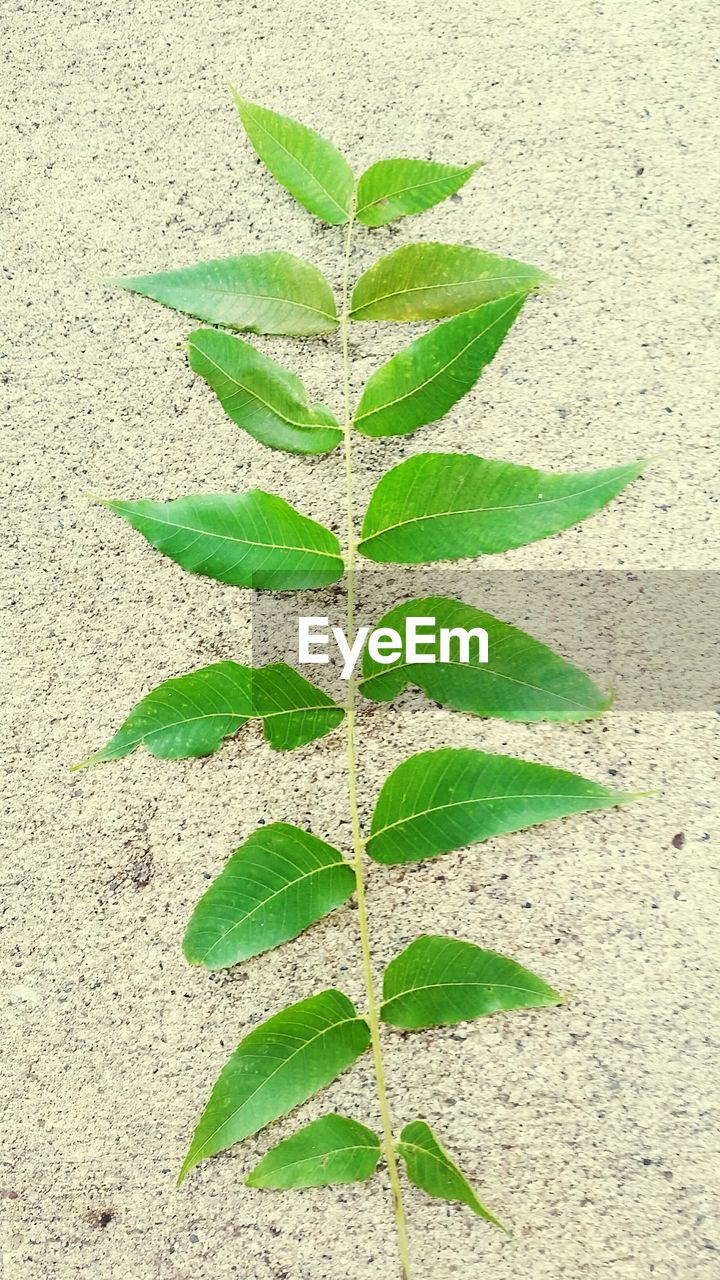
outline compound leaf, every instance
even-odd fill
[[[351,301],[351,319],[358,321],[382,320],[403,321],[433,320],[473,309],[487,302],[518,293],[527,293],[543,284],[552,284],[552,279],[538,268],[510,259],[501,258],[479,249],[461,245],[428,242],[405,245],[382,258],[360,277],[353,291]]]
[[[638,798],[638,794],[615,792],[578,775],[551,766],[471,749],[446,748],[418,753],[401,763],[384,782],[373,814],[367,852],[376,861],[390,865],[413,862],[559,817],[617,806]]]
[[[103,505],[126,520],[158,550],[192,573],[201,574],[230,585],[276,590],[322,587],[336,581],[342,576],[344,566],[337,537],[322,525],[302,515],[280,497],[255,489],[242,494],[212,494],[190,495],[166,502],[102,500]]]
[[[349,164],[334,145],[303,124],[244,99],[233,90],[233,96],[245,131],[255,151],[275,178],[302,206],[325,222],[337,225],[348,221],[355,179]]]
[[[364,519],[359,550],[366,557],[377,562],[415,564],[503,552],[552,535],[570,527],[601,509],[644,470],[645,460],[585,473],[553,474],[510,463],[467,454],[418,454],[397,465],[382,477],[374,491]]]
[[[220,1073],[196,1128],[178,1180],[182,1181],[189,1171],[201,1161],[241,1141],[290,1111],[333,1081],[367,1049],[371,1037],[367,1022],[359,1016],[350,1000],[341,991],[330,989],[286,1008],[248,1034],[239,1044]]]
[[[354,870],[336,849],[314,836],[290,824],[277,822],[258,829],[236,850],[195,907],[184,936],[183,951],[188,962],[213,970],[222,969],[259,954],[297,936],[307,927],[343,903],[352,895],[355,885]]]
[[[188,267],[135,277],[125,277],[108,282],[121,288],[144,296],[197,319],[245,332],[299,336],[321,334],[333,330],[338,324],[336,305],[329,283],[315,266],[288,253],[270,251],[202,262]]]
[[[225,738],[234,734],[251,718],[262,718],[265,738],[276,750],[290,750],[322,737],[342,722],[345,712],[330,697],[282,661],[256,668],[231,661],[222,661],[181,676],[169,679],[155,688],[138,703],[112,739],[101,749],[74,767],[79,768],[125,757],[142,745],[154,756],[164,759],[181,759],[209,755],[220,748]]]
[[[432,1197],[463,1203],[479,1216],[504,1231],[506,1229],[480,1201],[467,1180],[438,1141],[425,1121],[414,1121],[403,1128],[396,1150],[404,1161],[409,1179],[416,1186]]]
[[[403,435],[442,418],[448,410],[470,390],[497,352],[525,302],[528,293],[520,293],[486,303],[471,311],[462,313],[423,335],[383,365],[367,382],[355,414],[354,425],[362,434],[373,437]]]
[[[418,938],[387,966],[383,980],[382,1020],[393,1026],[405,1029],[421,1029],[439,1025],[452,1025],[466,1020],[480,1018],[501,1010],[548,1006],[562,1003],[563,997],[542,980],[511,959],[468,942],[441,936],[423,936]]]
[[[190,368],[206,380],[217,396],[224,410],[234,422],[257,440],[269,447],[297,454],[323,453],[335,448],[342,438],[343,433],[333,415],[322,405],[308,406],[306,392],[300,379],[241,339],[214,329],[201,329],[192,333],[188,339]]]
[[[381,1157],[380,1139],[368,1128],[351,1118],[336,1114],[328,1114],[312,1122],[270,1150],[246,1178],[246,1184],[253,1187],[287,1189],[329,1185],[366,1180],[375,1172]]]
[[[433,701],[462,712],[512,721],[579,721],[598,715],[609,706],[612,698],[601,691],[586,674],[528,634],[474,607],[449,598],[431,596],[406,602],[390,610],[377,626],[397,631],[403,650],[388,663],[378,663],[366,648],[363,657],[364,678],[358,687],[367,699],[386,702],[400,695],[408,685],[416,685]],[[443,661],[440,632],[446,631],[485,632],[488,662],[484,662],[478,636],[465,646],[461,636],[451,634],[447,642],[448,659]],[[431,639],[423,640],[420,649],[405,637],[408,618],[421,619]]]
[[[356,216],[361,223],[374,227],[382,226],[396,218],[425,211],[457,192],[477,170],[479,163],[473,163],[462,167],[407,158],[384,159],[374,164],[363,173],[358,182]]]

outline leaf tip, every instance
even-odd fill
[[[573,992],[562,993],[551,987],[548,983],[544,984],[545,990],[543,993],[543,1003],[540,1007],[552,1008],[553,1007],[562,1007]]]
[[[75,773],[92,766],[96,763],[96,756],[93,754],[70,766],[70,772]]]
[[[114,501],[116,500],[102,498],[90,492],[86,491],[82,496],[90,502],[100,505],[109,509],[113,509]]]
[[[629,793],[619,793],[617,799],[617,804],[622,805],[632,803],[642,799],[649,798],[661,794],[661,789],[649,789],[641,791]]]
[[[243,108],[251,105],[237,90],[231,81],[227,80],[227,84],[234,101],[235,105],[239,111]]]
[[[102,277],[100,283],[105,287],[115,289],[119,289],[127,291],[133,291],[134,285],[134,277]]]

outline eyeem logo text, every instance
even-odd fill
[[[298,620],[298,660],[301,665],[324,665],[330,662],[329,650],[333,641],[343,663],[340,678],[349,680],[366,645],[373,661],[387,666],[401,660],[408,664],[431,664],[451,661],[488,663],[488,632],[482,628],[437,628],[435,616],[408,616],[404,621],[404,634],[391,627],[370,628],[366,626],[359,628],[351,645],[342,627],[330,625],[329,617],[300,616]]]

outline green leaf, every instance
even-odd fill
[[[551,278],[536,267],[510,259],[505,259],[469,246],[428,242],[405,245],[382,258],[360,277],[353,291],[351,301],[351,319],[358,321],[385,320],[402,322],[438,319],[470,310],[490,301],[520,292],[527,293],[541,285],[553,283]]]
[[[643,472],[647,460],[634,461],[617,467],[583,473],[553,474],[510,463],[467,454],[430,453],[413,456],[386,473],[375,488],[365,515],[359,549],[364,556],[376,562],[413,564],[455,559],[502,552],[553,535],[597,512]]]
[[[195,908],[185,932],[183,950],[188,962],[213,970],[222,969],[259,954],[297,936],[307,927],[346,901],[355,890],[354,870],[336,849],[314,836],[290,824],[277,822],[256,830],[232,855],[220,874],[211,884]]]
[[[344,435],[335,418],[323,405],[308,407],[306,393],[300,379],[241,339],[213,329],[201,329],[189,336],[189,362],[192,369],[209,383],[229,417],[257,440],[270,447],[297,454],[322,453],[335,448]]]
[[[380,1141],[372,1131],[353,1119],[337,1114],[329,1114],[312,1122],[270,1150],[246,1178],[246,1184],[253,1187],[285,1189],[332,1185],[366,1180],[375,1172],[381,1157]]]
[[[322,737],[343,721],[345,711],[323,692],[282,661],[257,668],[230,661],[221,661],[185,675],[167,680],[155,688],[136,705],[113,738],[100,750],[77,765],[75,769],[125,757],[142,745],[154,756],[164,759],[182,759],[209,755],[220,748],[225,738],[234,734],[251,718],[262,718],[265,738],[275,750],[290,750]]]
[[[563,997],[539,978],[511,959],[468,942],[441,936],[423,936],[418,938],[389,964],[384,973],[381,1019],[390,1025],[405,1029],[421,1029],[439,1025],[452,1025],[466,1020],[480,1018],[501,1010],[549,1006],[562,1003]]]
[[[190,495],[166,502],[103,500],[101,504],[126,520],[156,548],[187,570],[231,585],[272,590],[316,588],[335,582],[342,576],[344,566],[337,537],[322,525],[302,515],[280,497],[255,489],[242,494],[212,494]]]
[[[385,781],[373,814],[367,853],[378,862],[390,865],[417,861],[559,817],[617,806],[638,798],[638,794],[615,792],[578,775],[551,766],[476,750],[449,748],[418,753],[401,763]]]
[[[336,306],[330,285],[317,267],[286,252],[263,252],[207,261],[183,268],[164,271],[144,276],[121,278],[108,282],[129,291],[140,294],[173,309],[210,323],[257,334],[314,335],[332,331],[338,324]]]
[[[415,1121],[405,1126],[396,1147],[397,1152],[404,1161],[409,1179],[417,1187],[432,1197],[463,1203],[480,1217],[502,1230],[506,1229],[480,1201],[467,1180],[438,1141],[427,1124],[422,1121]]]
[[[471,311],[460,314],[422,336],[383,365],[367,382],[355,414],[354,425],[362,434],[373,437],[403,435],[442,418],[454,404],[470,390],[497,352],[524,304],[528,293],[519,293],[485,303]]]
[[[373,165],[362,174],[358,182],[356,218],[363,224],[375,227],[382,226],[396,218],[425,211],[457,192],[469,179],[480,166],[478,162],[462,167],[405,158],[383,160]]]
[[[353,194],[354,182],[352,170],[343,156],[334,145],[303,124],[243,99],[232,89],[235,102],[244,128],[253,148],[275,178],[306,209],[327,223],[338,225],[347,222]]]
[[[241,1141],[290,1111],[333,1081],[367,1049],[371,1037],[367,1022],[358,1015],[350,1000],[341,991],[330,989],[288,1007],[252,1031],[241,1041],[220,1073],[196,1128],[178,1180],[182,1181],[189,1171],[201,1161]]]
[[[462,712],[514,721],[579,721],[596,716],[609,707],[613,696],[604,694],[587,675],[528,634],[472,606],[447,598],[434,596],[408,601],[390,610],[377,626],[396,630],[404,648],[391,664],[378,664],[366,647],[363,657],[364,678],[358,686],[365,697],[377,701],[388,701],[400,695],[408,685],[416,685],[433,701]],[[435,639],[423,642],[417,653],[435,662],[407,661],[406,618],[432,618]],[[470,639],[467,657],[457,636],[448,640],[449,661],[441,661],[440,629],[484,630],[487,636],[487,663],[483,663],[477,640]]]

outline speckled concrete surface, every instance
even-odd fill
[[[209,977],[184,965],[178,939],[206,880],[260,818],[288,818],[348,847],[341,735],[277,758],[251,730],[208,762],[166,763],[138,757],[76,777],[67,767],[110,734],[138,695],[165,676],[248,651],[248,595],[185,575],[82,494],[165,497],[261,484],[339,528],[342,490],[336,456],[315,463],[267,453],[232,427],[176,349],[186,330],[181,317],[102,288],[102,277],[251,249],[282,247],[312,259],[338,281],[340,234],[313,221],[265,176],[240,135],[224,81],[329,133],[359,167],[393,152],[488,163],[458,201],[363,239],[355,269],[410,237],[463,240],[542,264],[568,281],[566,290],[532,304],[479,388],[441,425],[402,442],[362,442],[356,452],[359,510],[381,466],[426,448],[471,449],[552,469],[603,465],[645,453],[661,455],[640,483],[584,527],[508,557],[516,567],[717,568],[710,524],[718,463],[709,448],[717,283],[712,277],[712,3],[579,0],[454,5],[268,0],[263,4],[18,4],[9,0],[3,84],[11,121],[3,154],[4,402],[10,426],[9,519],[4,545],[12,575],[5,673],[10,724],[3,834],[3,1132],[0,1195],[3,1276],[11,1280],[388,1280],[398,1274],[386,1182],[282,1197],[245,1190],[242,1175],[276,1137],[330,1106],[376,1121],[370,1066],[364,1062],[289,1122],[199,1169],[178,1193],[173,1182],[194,1121],[220,1065],[243,1031],[279,1007],[334,981],[362,999],[355,911],[339,912],[296,942],[229,975]],[[671,716],[619,703],[601,722],[561,729],[477,723],[406,696],[395,705],[364,708],[360,723],[366,814],[385,772],[411,750],[450,742],[503,750],[663,793],[631,809],[548,826],[405,870],[370,870],[371,913],[378,967],[418,931],[447,931],[508,952],[574,995],[564,1008],[386,1041],[389,1088],[398,1120],[425,1115],[515,1234],[505,1239],[454,1208],[407,1193],[416,1280],[493,1275],[496,1280],[705,1280],[719,1273],[712,1209],[716,882],[710,880],[714,749],[711,715],[694,706]],[[328,403],[339,403],[339,354],[334,339],[290,347],[269,341]],[[355,385],[404,338],[399,329],[365,326],[353,336]]]

